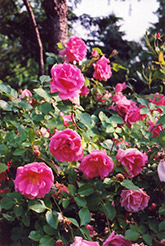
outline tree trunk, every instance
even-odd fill
[[[44,0],[43,5],[45,12],[47,16],[47,25],[49,37],[48,46],[49,44],[49,52],[59,53],[58,52],[58,48],[57,43],[59,42],[63,44],[63,45],[67,42],[68,34],[68,22],[67,24],[68,9],[66,0]]]

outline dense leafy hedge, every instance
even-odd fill
[[[0,169],[0,205],[1,213],[0,217],[1,233],[7,232],[7,236],[2,239],[2,244],[15,245],[105,245],[159,245],[165,237],[164,232],[165,225],[163,218],[165,207],[163,203],[165,174],[164,151],[164,97],[159,93],[147,95],[137,95],[127,82],[118,83],[114,88],[110,86],[110,79],[114,70],[119,72],[123,67],[118,64],[111,64],[98,48],[94,49],[90,60],[82,61],[86,54],[86,45],[76,36],[76,41],[71,38],[66,49],[61,51],[61,55],[66,57],[66,63],[55,64],[52,69],[52,78],[46,75],[40,77],[40,85],[32,93],[28,89],[17,91],[3,82],[0,83],[0,109],[1,113],[0,144],[0,154],[1,158]],[[164,74],[164,64],[161,47],[155,51],[159,54],[157,62],[159,73]],[[93,67],[93,77],[86,77],[87,71]]]

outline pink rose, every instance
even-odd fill
[[[165,182],[165,160],[163,159],[161,160],[160,160],[157,170],[159,178],[161,182]]]
[[[132,244],[129,240],[123,239],[125,238],[121,235],[115,235],[115,234],[114,230],[105,241],[102,246],[110,246],[108,245],[115,246],[131,246]]]
[[[85,96],[89,94],[89,89],[85,86],[84,85],[81,89],[80,95],[83,96]]]
[[[51,74],[53,79],[50,83],[52,93],[59,92],[59,97],[63,100],[69,99],[70,101],[78,103],[79,101],[79,96],[81,92],[81,90],[84,85],[85,80],[84,77],[79,68],[78,69],[75,65],[67,64],[56,64],[52,67],[51,72]]]
[[[69,115],[65,115],[61,112],[58,114],[63,118],[64,122],[64,126],[67,127],[70,125],[66,123],[71,122],[73,122],[72,117]]]
[[[115,89],[116,92],[120,92],[125,89],[127,88],[127,86],[125,82],[121,83],[116,84]]]
[[[79,168],[87,178],[92,178],[99,177],[99,175],[101,179],[104,179],[113,169],[114,164],[111,158],[107,156],[106,151],[94,150],[90,154],[84,157],[83,158],[80,164]]]
[[[131,128],[131,124],[134,122],[136,122],[140,120],[141,119],[140,112],[140,108],[139,108],[134,104],[132,104],[127,113],[125,116],[124,120],[127,124],[129,128]]]
[[[99,55],[97,49],[96,49],[92,51],[92,56],[96,58],[99,58]]]
[[[150,198],[147,194],[147,193],[142,190],[144,189],[141,189],[137,190],[123,190],[121,194],[121,206],[125,208],[128,212],[139,212],[140,210],[144,210],[148,205],[149,200]]]
[[[138,149],[134,148],[130,148],[126,150],[120,149],[119,149],[117,154],[116,156],[117,161],[122,164],[127,168],[128,174],[125,170],[125,176],[130,178],[134,177],[140,173],[147,162],[148,160],[148,158],[146,154],[139,151]]]
[[[95,63],[97,64],[93,64],[94,70],[95,70],[93,76],[96,79],[101,81],[103,80],[107,81],[111,76],[112,74],[111,70],[111,66],[107,63],[111,63],[110,62],[105,56],[103,56]]]
[[[57,131],[53,137],[51,139],[49,147],[50,153],[59,161],[69,161],[69,162],[81,160],[81,159],[83,155],[83,150],[81,146],[81,138],[78,134],[78,133],[70,129],[66,129],[62,131]]]
[[[154,97],[148,101],[151,101],[149,102],[156,104],[157,106],[161,105],[165,105],[165,102],[164,95],[159,95],[159,93],[155,93]]]
[[[16,179],[14,180],[15,190],[17,192],[19,192],[26,197],[30,199],[39,198],[43,198],[50,190],[53,185],[54,181],[54,178],[52,170],[45,163],[41,162],[34,162],[17,168]]]
[[[78,61],[76,62],[83,60],[87,53],[87,48],[85,42],[80,38],[76,36],[74,36],[69,39],[69,40],[66,44],[66,49],[60,51],[61,56],[62,55],[65,55],[65,60],[68,64],[68,62]]]
[[[21,91],[21,95],[20,93],[19,98],[30,97],[32,97],[32,93],[27,89],[23,89],[25,90]]]
[[[147,121],[147,123],[151,126],[146,130],[152,132],[153,136],[152,134],[152,137],[159,137],[160,136],[159,132],[164,129],[163,128],[160,124],[156,124],[158,120],[158,118],[156,118],[154,122],[150,121]]]
[[[77,236],[74,238],[74,243],[70,244],[70,246],[99,246],[99,243],[97,242],[87,241],[82,239],[84,238]]]

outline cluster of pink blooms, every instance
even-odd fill
[[[115,235],[115,231],[113,231],[104,242],[102,246],[130,246],[132,245],[131,241],[124,239],[125,238],[121,235]],[[70,244],[70,246],[99,246],[99,243],[98,242],[83,240],[83,238],[78,236],[77,235],[74,239],[74,243]]]
[[[87,53],[87,49],[85,44],[83,40],[76,36],[72,36],[69,40],[66,45],[65,49],[60,51],[60,55],[65,56],[65,62],[67,63],[61,64],[56,64],[52,67],[51,71],[52,81],[50,82],[51,92],[54,93],[59,92],[59,96],[63,101],[68,99],[73,103],[79,105],[80,103],[80,95],[85,96],[89,93],[89,89],[85,85],[85,79],[79,68],[73,64],[69,64],[69,62],[73,62],[75,61],[79,62],[83,60]],[[104,55],[93,65],[94,71],[93,77],[101,81],[103,80],[107,81],[111,76],[112,72],[111,71],[110,62]]]
[[[133,148],[129,148],[125,150],[121,149],[119,149],[117,153],[116,158],[118,161],[120,163],[125,166],[127,171],[124,172],[125,176],[131,178],[136,176],[141,173],[141,172],[143,168],[147,162],[148,160],[148,158],[146,154],[147,153],[143,153],[138,150],[139,149]]]
[[[115,104],[112,108],[111,106],[110,109],[114,109],[113,110],[118,112],[119,116],[121,116],[123,119],[126,124],[127,122],[128,127],[130,128],[133,122],[136,122],[140,120],[140,109],[141,108],[137,107],[136,103],[131,100],[127,99],[121,92],[117,92],[112,98],[112,101],[116,103]]]
[[[149,200],[150,198],[147,194],[147,193],[142,190],[144,189],[141,189],[137,190],[122,190],[121,197],[121,206],[125,208],[128,212],[139,212],[140,210],[144,210],[148,205]]]
[[[41,162],[35,162],[25,165],[26,166],[21,166],[17,168],[16,179],[14,180],[15,190],[16,192],[20,192],[23,195],[29,199],[40,198],[44,198],[45,194],[49,193],[54,183],[54,176],[51,168],[48,167],[45,163]]]

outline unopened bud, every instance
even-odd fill
[[[63,240],[57,240],[55,244],[55,246],[63,246],[65,244],[61,241]]]
[[[119,173],[116,175],[116,179],[121,182],[125,180],[125,178],[123,174]]]
[[[40,151],[38,150],[34,150],[34,152],[33,152],[36,159],[37,157],[37,160],[40,156]]]

